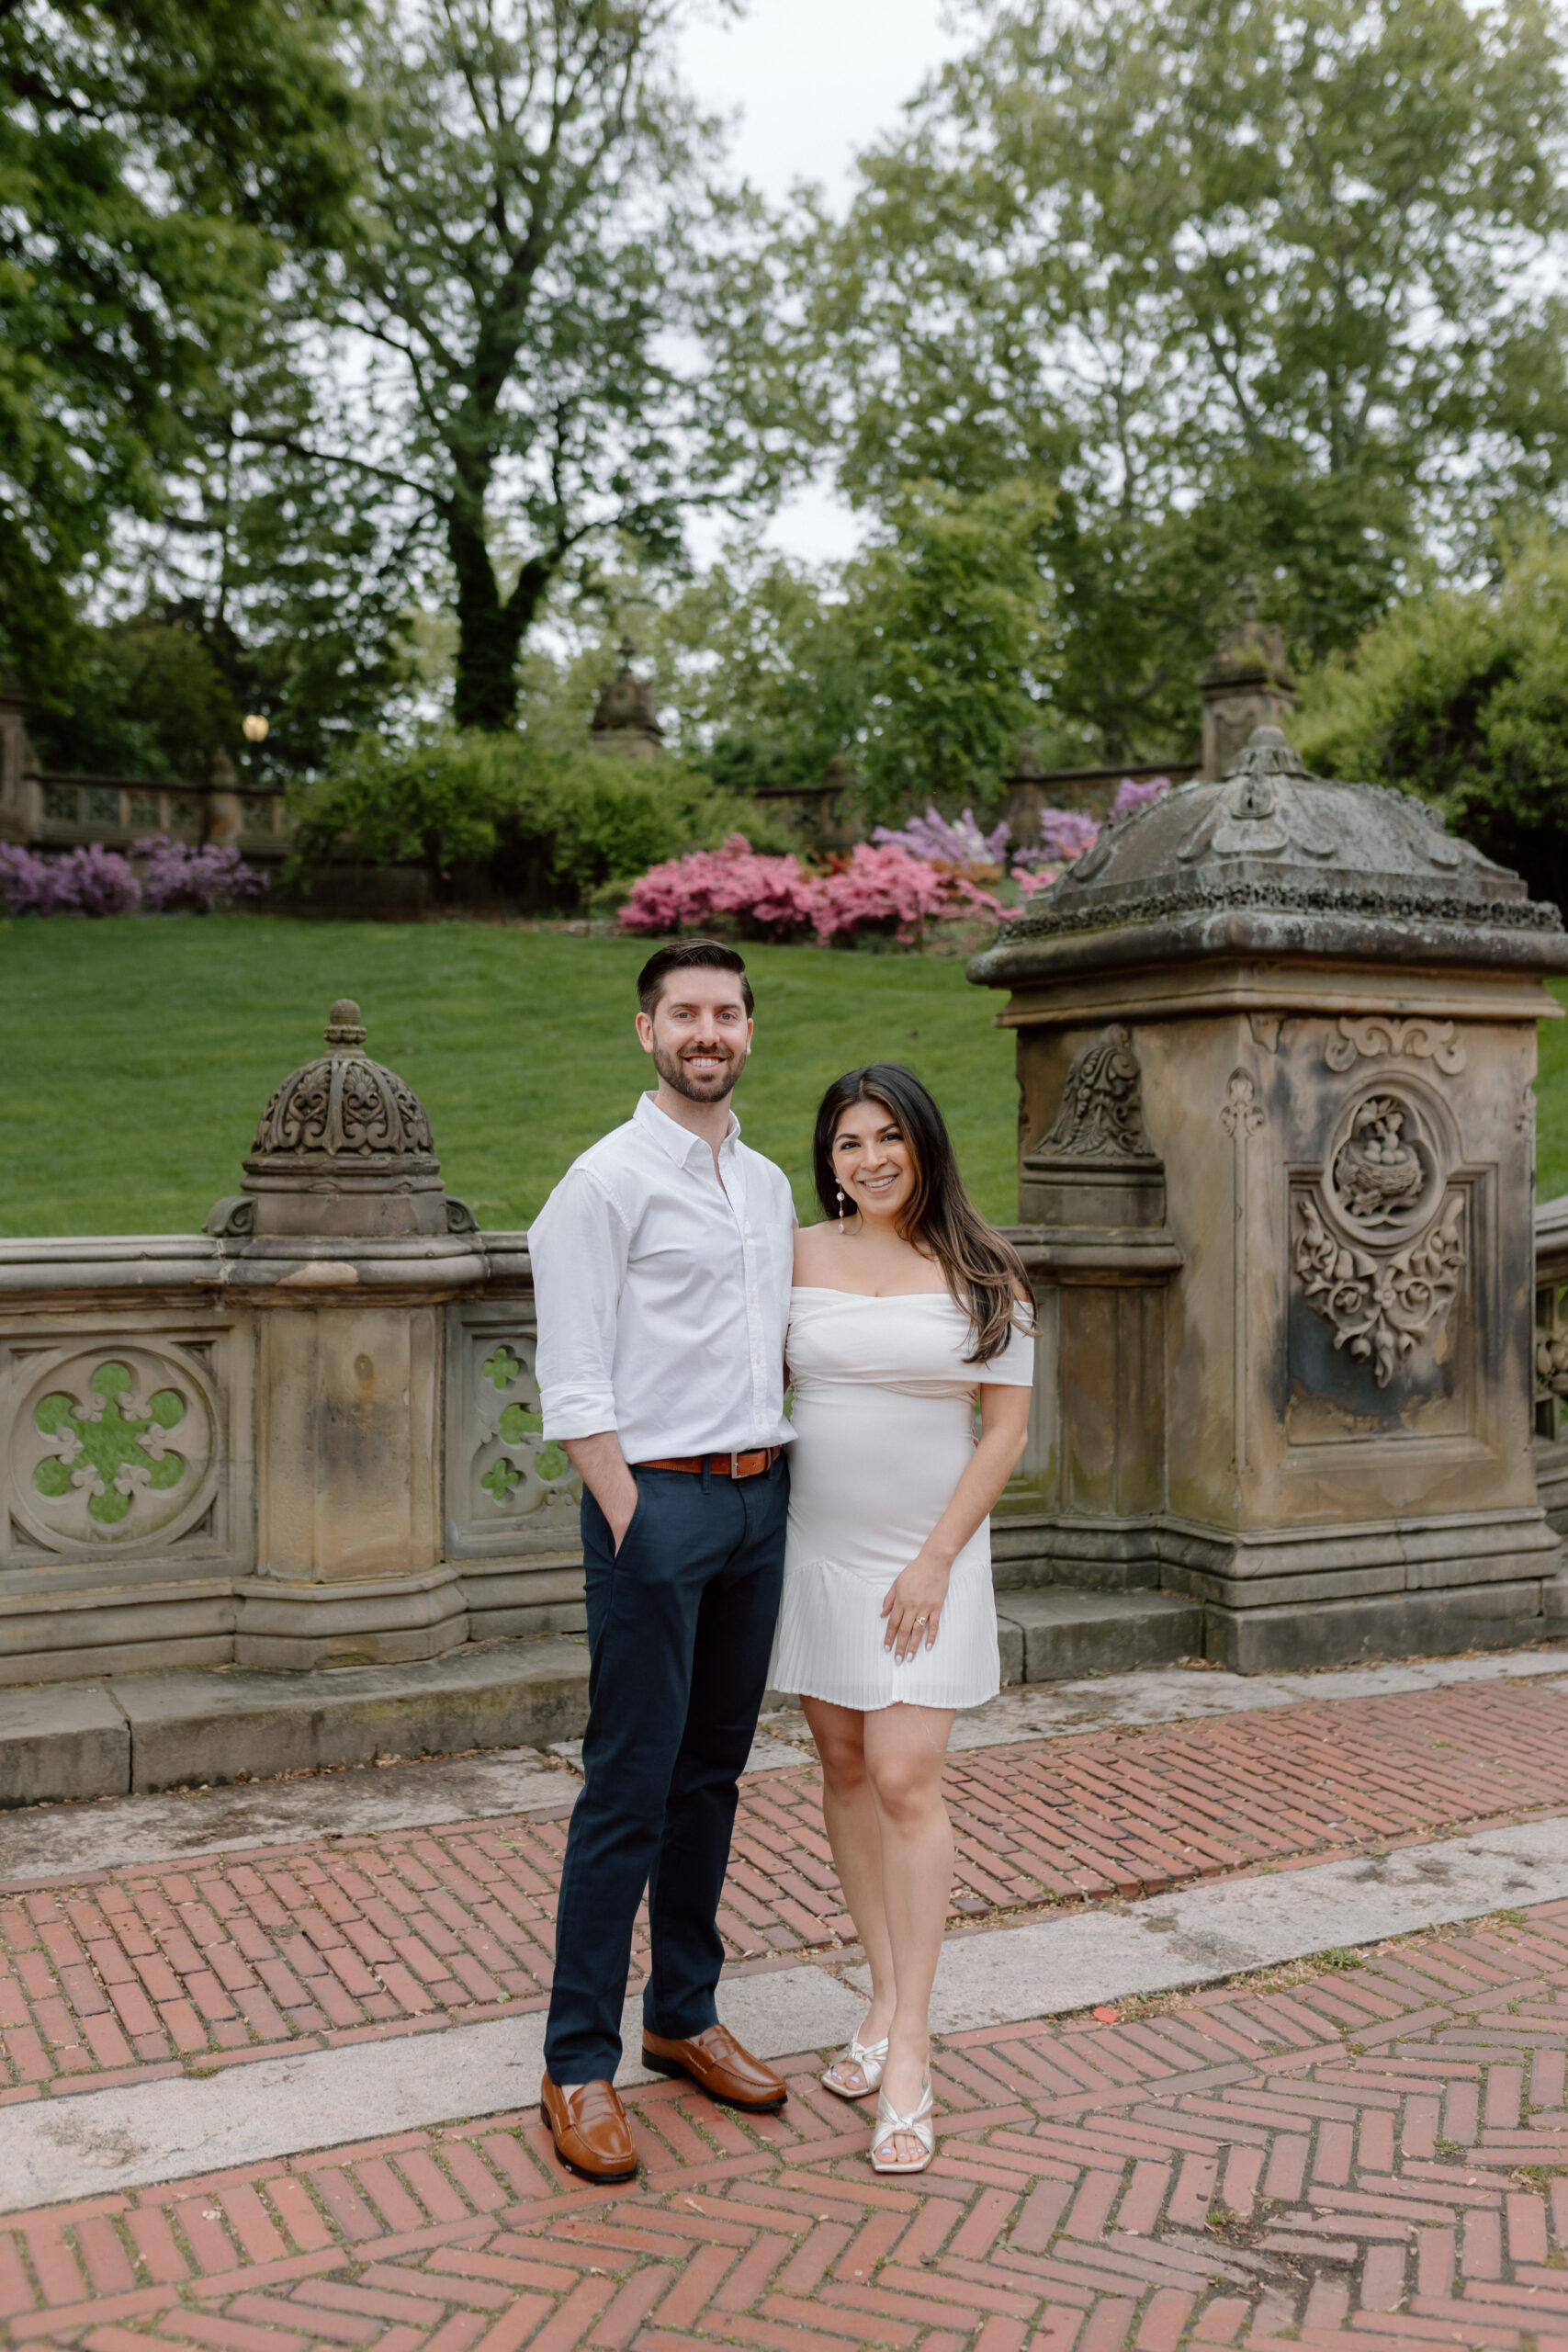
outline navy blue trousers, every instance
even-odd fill
[[[644,2025],[658,2035],[684,2040],[713,2025],[723,1951],[716,1918],[737,1805],[737,1783],[749,1754],[762,1698],[781,1589],[788,1501],[787,1455],[766,1473],[742,1480],[637,1467],[638,1504],[617,1556],[604,1512],[585,1490],[581,1512],[590,1656],[590,1712],[582,1755],[584,1784],[570,1825],[558,1912],[555,1971],[545,2046],[547,2073],[558,2084],[614,2078],[621,2054],[621,2026],[637,1910],[648,1889],[652,1970],[644,1996]]]

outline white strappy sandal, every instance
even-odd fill
[[[856,2100],[879,2089],[889,2046],[887,2036],[874,2044],[863,2044],[856,2035],[852,2037],[843,2052],[820,2077],[821,2084],[836,2096],[848,2100]],[[861,2088],[853,2088],[838,2078],[838,2068],[852,2064],[859,2067],[863,2078]]]
[[[899,2116],[893,2110],[884,2093],[879,2099],[876,2121],[869,2154],[873,2168],[878,2175],[923,2173],[934,2156],[934,2103],[931,2082],[928,2075],[919,2105],[908,2116]],[[919,2142],[923,2152],[916,2160],[881,2161],[880,2151],[900,2135],[911,2136]]]

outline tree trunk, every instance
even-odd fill
[[[448,520],[447,543],[457,582],[457,646],[453,714],[458,728],[503,732],[515,726],[520,650],[562,555],[536,556],[524,564],[510,597],[502,598],[485,537],[456,514]]]
[[[452,516],[447,530],[448,551],[456,577],[458,639],[453,713],[458,728],[501,732],[514,725],[517,690],[517,664],[522,631],[513,599],[502,599],[484,536],[461,517]]]

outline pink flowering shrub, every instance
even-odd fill
[[[884,931],[911,944],[919,924],[975,912],[999,915],[1000,907],[966,877],[912,856],[899,844],[859,845],[839,869],[825,876],[808,872],[795,856],[760,854],[738,833],[715,852],[693,852],[654,866],[635,883],[619,917],[623,929],[648,935],[671,933],[720,916],[732,920],[745,936],[776,940],[797,938],[811,931],[823,942],[846,942],[863,933]]]
[[[1000,916],[1000,904],[977,888],[965,875],[942,871],[894,842],[874,846],[856,845],[845,867],[823,879],[817,929],[824,944],[840,943],[874,931],[889,933],[904,944],[913,944],[919,927],[927,921],[951,921],[971,912]]]
[[[759,854],[741,834],[731,834],[717,851],[694,851],[654,865],[634,884],[619,918],[623,929],[649,935],[670,933],[717,915],[732,918],[746,936],[779,941],[802,934],[815,925],[820,882],[803,869],[796,856]]]
[[[244,864],[234,847],[207,842],[196,848],[160,834],[137,841],[132,854],[145,862],[141,880],[142,902],[152,912],[187,911],[209,913],[242,896],[256,897],[268,887],[265,876]]]
[[[0,892],[13,913],[105,915],[127,911],[141,902],[141,888],[127,858],[97,842],[50,858],[7,844],[0,844]]]
[[[972,808],[965,808],[958,821],[943,819],[934,806],[929,806],[924,817],[914,816],[899,830],[879,825],[873,833],[874,843],[899,847],[910,856],[925,862],[945,864],[960,872],[977,867],[999,867],[1004,865],[1010,835],[1005,819],[987,834],[982,832]]]

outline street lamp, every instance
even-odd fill
[[[242,731],[251,750],[251,775],[253,786],[258,789],[262,786],[259,767],[259,751],[269,732],[269,720],[264,714],[245,714],[242,719]]]

